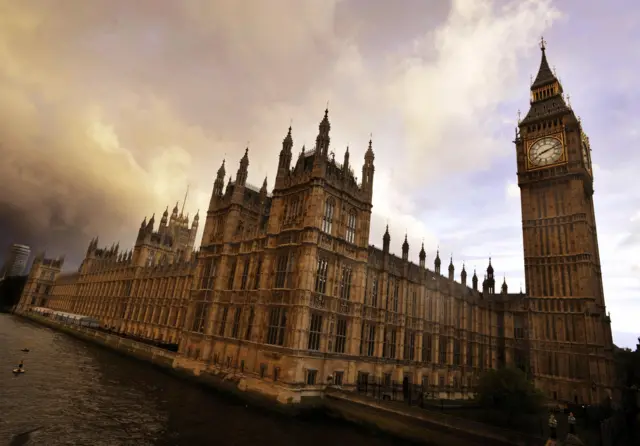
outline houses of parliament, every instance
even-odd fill
[[[199,373],[236,373],[251,387],[285,403],[320,394],[328,384],[352,390],[358,382],[373,380],[423,383],[443,397],[460,398],[470,394],[481,371],[506,366],[522,368],[550,400],[595,403],[612,394],[614,378],[611,325],[605,309],[593,199],[593,177],[589,141],[577,116],[564,99],[562,84],[550,69],[543,41],[540,68],[531,86],[530,109],[518,126],[514,142],[521,199],[526,290],[511,294],[504,283],[496,281],[490,258],[481,279],[464,268],[456,275],[452,262],[437,256],[428,268],[424,246],[420,247],[415,264],[406,237],[393,242],[387,228],[380,248],[369,245],[375,158],[371,140],[366,151],[358,183],[348,148],[341,163],[330,153],[330,124],[327,110],[321,120],[314,149],[295,152],[291,128],[282,141],[275,184],[270,192],[265,181],[260,189],[248,184],[249,152],[244,153],[234,177],[227,177],[224,160],[216,175],[198,252],[194,250],[199,214],[191,221],[176,207],[165,211],[157,227],[154,217],[141,223],[133,250],[124,252],[116,245],[100,247],[97,239],[92,240],[77,273],[61,273],[63,260],[37,257],[18,307],[19,313],[42,307],[91,316],[110,329],[126,335],[177,346],[179,363]],[[390,253],[393,244],[401,248],[401,257]]]

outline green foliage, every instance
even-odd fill
[[[533,384],[521,370],[513,368],[505,368],[497,370],[488,370],[481,375],[476,390],[476,399],[483,408],[498,410],[513,414],[536,413],[540,411],[544,398],[542,394],[535,388]]]

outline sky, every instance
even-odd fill
[[[640,182],[633,167],[640,164],[639,90],[636,84],[640,58],[640,10],[629,0],[586,2],[579,0],[455,0],[451,1],[397,0],[138,0],[0,0],[0,229],[0,250],[17,241],[52,255],[66,254],[69,268],[78,265],[91,238],[99,234],[101,243],[132,247],[141,219],[182,201],[189,184],[186,212],[206,211],[215,174],[224,157],[233,177],[245,148],[249,147],[249,184],[273,186],[282,140],[292,124],[295,152],[312,145],[328,103],[332,149],[340,161],[348,145],[354,170],[358,173],[371,135],[376,159],[370,243],[380,246],[385,224],[390,226],[392,251],[399,252],[406,232],[415,263],[423,240],[430,265],[438,248],[445,261],[452,255],[457,276],[463,264],[483,275],[490,255],[498,276],[505,276],[511,292],[524,286],[520,202],[513,140],[518,113],[528,111],[530,76],[536,74],[540,61],[539,37],[545,35],[547,54],[591,140],[595,182],[595,202],[606,299],[617,345],[633,347],[640,332],[636,319],[640,310]]]

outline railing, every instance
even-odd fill
[[[474,395],[467,387],[439,386],[432,386],[412,383],[408,382],[386,381],[383,379],[369,379],[365,381],[359,381],[356,386],[356,390],[358,394],[376,399],[403,402],[410,406],[431,407],[436,406],[436,403],[443,408],[447,406],[464,404],[468,407],[468,400]],[[457,395],[465,402],[449,400],[453,395]],[[447,398],[441,398],[442,394],[447,394]]]

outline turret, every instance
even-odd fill
[[[282,146],[279,157],[279,162],[277,176],[276,181],[287,176],[289,174],[292,156],[293,139],[292,138],[292,129],[290,125],[287,134],[283,141]]]
[[[426,253],[424,249],[424,243],[422,243],[421,249],[419,254],[420,266],[422,268],[426,267],[425,266],[426,258]]]
[[[463,286],[466,286],[467,273],[465,268],[465,264],[463,262],[463,265],[461,273],[461,282]]]
[[[146,231],[149,233],[153,232],[155,221],[155,213],[154,213],[148,223],[147,222]]]
[[[383,252],[387,254],[389,253],[390,245],[390,236],[388,226],[387,224],[385,232],[383,236]]]
[[[237,172],[236,179],[236,186],[245,186],[247,181],[249,160],[248,157],[248,148],[246,148],[244,156],[241,158],[239,167]]]
[[[168,217],[169,213],[168,212],[168,205],[167,207],[163,213],[162,216],[160,223],[160,227],[166,227],[168,223]]]
[[[367,194],[370,202],[372,198],[373,186],[374,171],[375,173],[374,161],[375,157],[372,148],[372,140],[370,139],[368,148],[365,154],[364,159],[364,164],[362,168],[362,188]]]
[[[225,168],[225,160],[223,159],[222,163],[219,169],[218,168],[216,179],[215,179],[211,198],[209,207],[209,211],[215,209],[219,199],[222,197],[224,188],[224,178],[226,173]]]
[[[441,266],[441,260],[439,256],[439,250],[437,250],[437,252],[436,256],[434,260],[434,269],[435,273],[439,275],[440,274]]]
[[[199,225],[199,218],[200,220],[199,213],[199,209],[194,217],[192,224],[192,230],[193,228],[197,229]]]
[[[472,286],[474,290],[474,291],[478,291],[478,279],[477,274],[475,269],[474,267],[474,272],[472,278]]]
[[[501,291],[504,295],[508,294],[508,286],[506,282],[506,275],[503,280],[503,283],[501,287]]]
[[[316,140],[316,157],[319,158],[326,159],[328,155],[328,151],[330,143],[330,139],[329,134],[331,128],[330,123],[328,117],[328,107],[325,111],[324,116],[322,120],[319,125],[319,131]]]
[[[266,175],[259,193],[265,198],[268,192],[267,185],[267,178]]]
[[[491,262],[491,258],[489,258],[489,264],[487,268],[487,274],[486,278],[487,288],[487,292],[491,294],[495,294],[495,286],[494,269],[492,266]]]
[[[405,233],[405,238],[403,243],[402,246],[402,257],[403,261],[408,261],[409,248],[408,239],[407,241],[407,236]]]
[[[349,152],[349,148],[347,145],[345,152],[343,162],[343,174],[346,178],[349,174],[349,159],[350,157]]]
[[[450,258],[450,263],[448,267],[448,277],[450,281],[453,281],[454,279],[454,273],[455,269],[452,260],[452,255]]]

